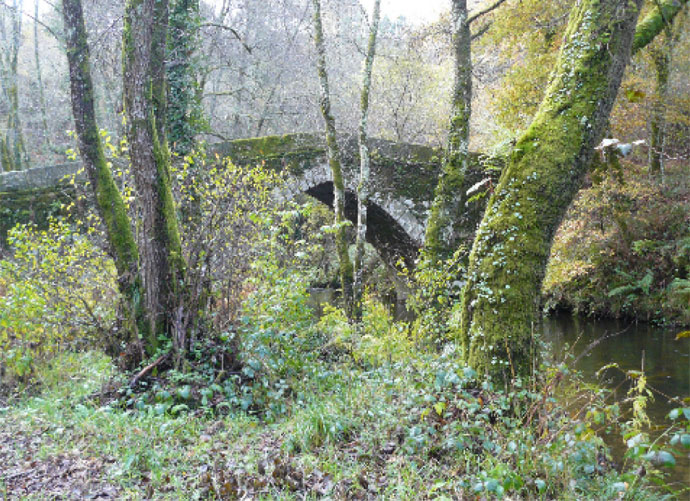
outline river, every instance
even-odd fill
[[[544,340],[548,342],[553,356],[561,360],[566,352],[573,353],[578,360],[575,366],[588,381],[596,382],[611,388],[617,388],[617,397],[622,399],[630,386],[623,373],[629,370],[640,370],[644,367],[649,387],[653,388],[654,400],[648,403],[647,412],[652,422],[658,425],[670,423],[666,416],[674,408],[683,406],[678,401],[690,396],[690,339],[675,340],[675,336],[682,329],[657,327],[646,323],[633,323],[615,320],[587,319],[567,314],[560,314],[543,319],[542,332]],[[690,485],[690,454],[686,449],[680,457],[676,456],[677,464],[670,472],[670,480]],[[626,446],[620,436],[606,438],[617,462],[621,462]],[[596,374],[599,369],[610,363],[617,363],[622,371],[608,370],[602,375],[603,379],[598,378]],[[597,344],[587,351],[587,348],[598,340]],[[661,431],[651,431],[653,436]],[[690,406],[686,401],[685,407]]]

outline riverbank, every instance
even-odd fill
[[[690,184],[690,164],[667,164],[664,180],[650,177],[645,167],[624,162],[622,171],[599,173],[600,178],[581,191],[557,232],[543,286],[544,308],[549,311],[561,308],[589,316],[632,319],[664,324],[690,325]]]
[[[516,497],[526,499],[661,499],[672,496],[649,481],[667,468],[647,463],[648,477],[639,479],[625,468],[637,468],[636,464],[615,465],[599,434],[614,421],[599,422],[598,413],[611,408],[595,392],[577,388],[566,374],[557,369],[535,387],[528,385],[505,393],[475,379],[475,373],[454,363],[454,355],[406,358],[375,366],[345,361],[314,364],[285,400],[287,411],[271,418],[257,409],[244,412],[220,405],[221,399],[181,411],[161,400],[146,401],[129,408],[104,397],[104,382],[118,380],[108,358],[95,352],[63,355],[40,372],[39,391],[31,396],[16,396],[3,403],[0,412],[0,457],[3,462],[0,491],[8,499],[42,499],[53,496],[69,499],[237,499],[243,497],[254,499],[443,499]],[[570,410],[553,399],[556,387],[568,393],[569,401],[582,401],[579,411]]]

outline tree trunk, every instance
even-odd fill
[[[170,31],[168,44],[169,52],[169,61],[167,69],[168,94],[167,105],[167,120],[169,144],[174,152],[181,155],[189,154],[193,149],[201,120],[201,107],[194,57],[199,45],[198,33],[199,25],[199,0],[172,0],[170,16]]]
[[[368,141],[367,128],[372,69],[375,56],[376,44],[380,15],[380,0],[375,0],[366,56],[362,71],[361,108],[361,116],[359,128],[360,174],[360,181],[358,187],[358,209],[357,232],[354,266],[354,277],[353,296],[354,318],[356,322],[360,322],[362,317],[363,279],[363,262],[364,250],[367,228],[367,208],[370,192],[370,155],[367,142]]]
[[[125,317],[125,332],[137,334],[145,338],[150,338],[150,325],[144,307],[144,292],[138,268],[138,252],[128,216],[120,193],[115,183],[104,154],[94,110],[94,95],[90,69],[90,58],[81,0],[63,0],[63,14],[70,79],[72,106],[80,153],[95,197],[97,209],[105,227],[110,254],[113,258],[118,274],[118,285],[124,301]],[[121,341],[129,342],[130,338]]]
[[[472,89],[471,34],[466,0],[452,0],[452,43],[454,58],[454,81],[448,143],[427,226],[424,245],[424,256],[433,263],[449,257],[457,246],[453,225],[457,211],[463,209],[462,204],[464,197],[461,191],[468,166]]]
[[[29,167],[29,161],[22,131],[19,112],[18,73],[18,55],[21,42],[22,14],[23,7],[21,0],[14,0],[10,9],[10,24],[11,32],[8,37],[5,30],[3,17],[3,51],[1,64],[2,68],[2,86],[8,108],[6,123],[6,132],[4,138],[0,139],[1,158],[3,170],[7,171],[24,169]]]
[[[651,115],[650,126],[649,161],[649,171],[652,176],[657,177],[663,182],[664,170],[664,155],[666,120],[665,121],[666,109],[666,102],[668,91],[668,81],[670,68],[671,52],[670,40],[664,46],[651,52],[656,76],[654,99]]]
[[[336,229],[336,247],[338,255],[340,268],[340,275],[344,305],[348,318],[352,318],[352,300],[353,270],[352,263],[349,256],[346,232],[347,221],[344,214],[345,190],[340,159],[339,147],[337,142],[335,120],[332,114],[326,64],[326,56],[321,16],[321,0],[312,0],[314,12],[313,19],[315,33],[314,38],[317,54],[317,69],[320,83],[321,97],[321,112],[325,122],[328,159],[333,179],[335,223]]]
[[[39,9],[39,1],[35,0],[34,25],[34,54],[36,69],[37,85],[38,83],[39,100],[44,137],[49,150],[52,149],[52,142],[50,136],[48,125],[44,89],[41,70],[38,29]]]
[[[460,336],[466,359],[476,370],[508,380],[516,376],[529,374],[534,359],[536,347],[533,338],[541,285],[554,234],[574,196],[578,191],[597,144],[602,138],[632,46],[635,26],[642,0],[583,0],[574,5],[562,49],[547,93],[530,127],[516,144],[480,225],[470,257],[467,282],[464,292]]]
[[[142,238],[140,244],[141,266],[146,292],[147,310],[150,314],[152,336],[147,341],[146,347],[149,354],[157,349],[157,338],[159,334],[170,336],[174,322],[177,300],[176,295],[181,292],[184,279],[184,269],[178,225],[172,192],[169,168],[169,155],[165,139],[164,101],[165,89],[164,84],[165,50],[159,46],[164,43],[167,26],[167,0],[127,0],[125,12],[123,42],[124,78],[123,88],[127,123],[127,135],[133,172],[142,215]]]
[[[655,6],[636,27],[632,50],[633,54],[650,44],[659,33],[667,27],[680,12],[688,2],[690,0],[659,0],[655,2]]]

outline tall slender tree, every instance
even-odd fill
[[[345,187],[341,164],[339,147],[337,141],[335,120],[332,113],[326,59],[326,52],[323,31],[320,0],[312,0],[313,14],[314,39],[317,55],[317,69],[320,86],[320,107],[325,124],[326,140],[328,160],[333,180],[335,223],[336,230],[335,237],[340,270],[340,276],[344,306],[349,318],[352,318],[352,311],[353,268],[349,253],[346,231],[347,222],[344,209],[345,199]]]
[[[36,79],[39,96],[39,103],[41,115],[41,119],[45,143],[48,147],[49,150],[52,145],[51,137],[50,137],[47,118],[45,95],[42,75],[40,53],[39,30],[38,31],[39,19],[39,0],[34,0],[35,4],[33,26],[34,48],[34,57],[36,69]]]
[[[472,77],[471,24],[478,19],[499,7],[506,0],[498,0],[470,17],[466,0],[451,0],[451,43],[453,54],[454,81],[452,90],[450,115],[447,146],[427,225],[424,244],[424,256],[433,263],[452,254],[458,243],[454,235],[453,221],[456,217],[456,212],[463,199],[461,192],[469,162],[470,125],[471,120],[473,87]]]
[[[135,239],[123,200],[115,183],[104,153],[94,108],[94,93],[91,75],[89,50],[81,0],[64,0],[62,9],[65,31],[65,39],[69,69],[72,107],[80,154],[94,194],[97,209],[105,228],[110,254],[113,258],[118,274],[118,285],[124,300],[125,322],[122,331],[126,333],[133,333],[145,339],[151,339],[151,328],[148,316],[145,311],[144,290],[139,270],[139,255]],[[129,337],[120,341],[129,342]]]
[[[360,106],[359,142],[360,164],[360,178],[358,188],[358,211],[356,243],[354,265],[354,277],[353,296],[354,318],[357,322],[361,321],[362,311],[363,283],[363,264],[364,248],[367,230],[367,209],[370,193],[370,154],[368,146],[368,119],[371,78],[376,49],[376,40],[378,32],[380,13],[380,0],[376,0],[373,7],[366,55],[363,63]]]
[[[29,166],[29,161],[23,134],[19,111],[19,85],[18,62],[19,49],[22,41],[22,22],[23,0],[13,0],[12,5],[8,6],[3,3],[0,7],[0,78],[4,100],[7,106],[6,131],[4,135],[0,137],[0,160],[4,171],[21,170]]]

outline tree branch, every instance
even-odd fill
[[[632,53],[634,54],[651,43],[656,36],[663,30],[666,25],[671,23],[676,16],[688,2],[688,0],[664,0],[656,5],[645,18],[637,24],[633,42]]]
[[[507,0],[497,0],[495,3],[481,11],[473,15],[468,18],[467,23],[470,24],[481,17],[491,12],[497,8]]]
[[[489,21],[491,22],[488,22],[484,25],[476,32],[471,35],[471,41],[473,41],[479,38],[485,34],[489,29],[492,26],[493,22]]]
[[[210,22],[206,23],[200,24],[200,28],[208,27],[212,27],[230,31],[234,36],[242,45],[245,50],[250,54],[252,53],[252,49],[244,42],[242,38],[237,31],[233,28],[229,26],[219,23],[215,23]]]

